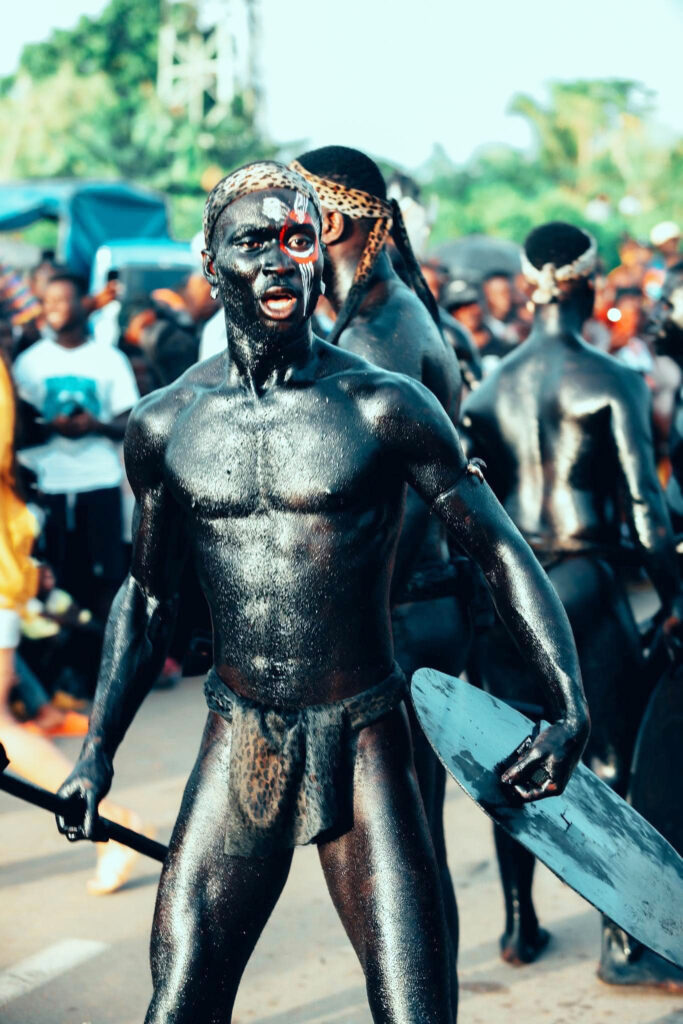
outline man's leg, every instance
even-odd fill
[[[468,656],[472,633],[464,602],[451,597],[407,604],[396,607],[392,614],[392,623],[396,660],[409,678],[420,668],[428,667],[457,677],[463,669]],[[409,705],[409,714],[413,744],[414,763],[439,869],[445,914],[455,963],[457,959],[459,939],[459,924],[455,891],[448,865],[443,819],[443,809],[446,786],[446,773],[419,724],[413,709]]]
[[[626,795],[637,731],[643,715],[647,687],[639,634],[625,592],[609,566],[601,562],[584,563],[588,560],[581,560],[580,571],[565,583],[561,579],[553,580],[567,608],[579,651],[585,690],[591,712],[592,733],[583,758],[587,764],[620,795]],[[656,955],[607,918],[603,916],[601,954],[597,976],[609,984],[653,986],[679,995],[683,989],[683,971]],[[655,725],[653,744],[645,763],[652,770],[657,755],[666,759],[669,773],[672,767],[671,760],[680,745],[680,701],[677,722],[674,707],[664,701],[660,722]],[[590,589],[596,596],[595,607],[586,609],[580,591],[591,573],[595,579]],[[666,778],[677,776],[662,772],[656,787],[660,794],[667,794]],[[643,813],[644,809],[635,799],[634,806]],[[603,616],[596,611],[599,604]]]
[[[671,668],[659,681],[651,698],[639,732],[636,752],[632,766],[628,797],[633,807],[657,829],[679,853],[683,853],[683,797],[679,786],[671,781],[683,778],[683,680],[680,669]],[[677,995],[683,995],[683,969],[676,967],[636,941],[612,922],[603,919],[602,953],[599,972],[600,979],[610,984],[649,986]]]
[[[644,670],[638,632],[625,595],[610,568],[595,558],[580,556],[567,558],[550,568],[548,574],[568,615],[576,641],[584,684],[592,721],[592,732],[583,758],[589,767],[621,795],[625,792],[637,725],[643,708]],[[506,908],[506,930],[501,939],[502,958],[513,964],[531,963],[547,943],[548,935],[538,924],[531,897],[534,857],[497,828],[496,845]],[[488,689],[500,698],[542,703],[540,692],[528,675],[517,650],[498,622],[485,637],[481,650],[482,670]]]
[[[505,906],[505,928],[500,938],[500,952],[503,960],[515,966],[521,966],[535,961],[547,945],[550,938],[549,933],[539,925],[532,897],[532,887],[535,857],[498,826],[494,826],[494,837]],[[542,696],[506,629],[497,621],[494,625],[479,637],[474,655],[487,691],[504,700],[516,701],[541,707]]]
[[[227,803],[230,727],[220,716],[210,713],[195,766],[188,782],[159,886],[151,944],[151,960],[154,994],[145,1020],[147,1024],[225,1024],[231,1020],[232,1009],[243,970],[286,881],[292,857],[291,851],[265,858],[238,858],[224,854]]]
[[[494,825],[494,838],[505,902],[505,930],[500,940],[501,959],[515,966],[531,963],[535,961],[549,942],[550,934],[539,925],[532,899],[532,884],[536,858],[498,825]]]
[[[451,962],[437,866],[412,763],[409,726],[401,709],[360,732],[353,781],[354,825],[344,836],[320,846],[320,859],[331,896],[364,970],[370,1007],[376,1024],[455,1024],[457,995],[451,991]]]

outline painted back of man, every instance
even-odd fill
[[[464,404],[462,423],[470,452],[487,460],[492,488],[541,561],[565,606],[577,643],[593,725],[584,760],[622,796],[626,794],[635,738],[647,696],[639,634],[617,570],[626,559],[644,566],[668,616],[678,598],[678,580],[671,528],[656,471],[650,423],[650,401],[647,387],[640,375],[587,345],[579,334],[592,309],[596,248],[593,240],[578,228],[557,221],[536,229],[526,240],[523,268],[534,290],[535,316],[531,337],[503,362]],[[539,927],[531,896],[533,858],[497,829],[496,839],[506,902],[506,928],[501,940],[502,958],[514,963],[531,962],[547,944],[549,934]],[[498,697],[538,704],[544,701],[499,625],[478,644],[478,662],[487,685]],[[600,972],[605,981],[614,978],[613,965],[626,957],[624,933],[605,920]],[[621,531],[623,516],[630,527],[632,549],[625,551]]]

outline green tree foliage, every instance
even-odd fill
[[[0,159],[0,178],[60,177],[125,178],[163,190],[172,195],[176,233],[183,236],[194,233],[201,221],[202,177],[208,168],[228,169],[259,156],[272,155],[275,149],[259,136],[247,106],[238,95],[227,114],[210,126],[190,123],[183,109],[168,110],[156,96],[158,35],[161,22],[161,0],[112,0],[98,18],[82,17],[73,30],[56,30],[46,42],[25,46],[16,75],[0,81],[0,131],[5,142]],[[192,2],[168,7],[179,29],[196,32],[196,12]]]
[[[55,30],[48,41],[25,46],[20,57],[19,69],[36,82],[53,76],[65,62],[72,63],[76,74],[84,77],[101,72],[110,77],[112,86],[123,103],[131,102],[126,93],[146,81],[153,82],[156,76],[157,36],[160,23],[160,0],[112,0],[97,18],[82,17],[73,30]]]
[[[683,218],[683,140],[678,140],[673,148],[659,137],[651,119],[652,97],[638,82],[618,80],[551,83],[547,105],[521,93],[512,99],[509,110],[527,120],[536,141],[531,155],[506,146],[488,147],[476,155],[463,169],[452,165],[442,150],[436,151],[423,176],[426,192],[439,198],[439,214],[433,238],[436,242],[462,234],[480,232],[521,241],[532,227],[547,219],[566,219],[590,229],[598,238],[604,256],[609,263],[615,262],[617,241],[624,232],[644,235],[658,219]],[[593,220],[589,204],[600,196],[608,215],[603,222]],[[632,213],[621,201],[630,196]]]
[[[158,35],[162,17],[161,0],[112,0],[98,18],[82,17],[74,29],[55,31],[47,41],[24,47],[16,74],[0,81],[0,179],[28,177],[124,177],[170,193],[177,235],[191,235],[199,224],[207,177],[252,159],[274,155],[276,148],[257,133],[249,104],[239,95],[222,119],[192,125],[184,110],[165,108],[156,95]],[[617,238],[625,231],[643,235],[659,218],[683,219],[683,139],[669,146],[658,135],[652,121],[652,97],[639,83],[625,80],[591,80],[550,84],[547,103],[522,94],[513,97],[509,109],[530,125],[535,141],[531,154],[500,145],[482,149],[464,166],[455,166],[439,148],[421,174],[427,194],[439,199],[434,242],[474,231],[520,240],[535,224],[551,218],[569,219],[594,231],[609,262],[615,259]],[[164,17],[173,17],[179,32],[198,32],[195,5],[189,2],[168,4]],[[589,202],[600,196],[609,215],[602,223],[591,219]],[[627,195],[637,212],[628,214],[620,204]]]

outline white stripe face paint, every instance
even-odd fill
[[[307,314],[312,285],[314,269],[312,262],[307,263],[300,263],[299,267],[302,279],[304,314]]]
[[[24,960],[0,974],[0,1007],[16,999],[29,993],[60,975],[101,954],[109,947],[104,942],[78,939],[65,939]]]
[[[293,211],[294,219],[300,224],[305,223],[308,200],[304,193],[296,192],[295,197],[295,202]]]
[[[308,314],[308,309],[311,292],[314,271],[312,262],[300,262],[299,267],[302,279],[304,314]],[[307,197],[302,193],[296,191],[293,214],[296,221],[301,225],[305,222],[308,203]]]
[[[278,197],[271,196],[263,197],[262,210],[265,216],[284,221],[280,234],[280,246],[298,265],[302,281],[303,315],[308,315],[316,263],[319,253],[318,238],[311,239],[309,249],[295,250],[289,247],[288,240],[292,234],[298,234],[292,229],[297,225],[312,224],[308,209],[308,197],[304,194],[296,191],[293,209],[289,209]]]

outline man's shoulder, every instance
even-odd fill
[[[372,361],[376,360],[397,370],[401,366],[411,376],[420,376],[426,359],[432,368],[440,368],[446,379],[459,377],[455,353],[419,297],[398,278],[382,298],[361,311],[342,334],[340,344],[345,348],[359,353]]]
[[[385,340],[389,334],[395,340],[405,335],[410,337],[412,344],[425,348],[431,347],[436,351],[442,349],[445,343],[440,331],[428,310],[417,294],[400,279],[390,281],[386,291],[381,298],[367,306],[357,317],[360,328],[381,341]]]
[[[317,354],[321,379],[336,383],[351,396],[362,397],[376,395],[393,396],[397,399],[406,395],[411,394],[416,384],[420,390],[430,393],[420,384],[402,373],[383,368],[356,353],[345,350],[316,339]]]
[[[208,364],[214,363],[215,359],[210,359],[187,370],[180,378],[168,385],[154,391],[140,399],[131,412],[126,433],[126,448],[131,449],[138,445],[143,450],[165,447],[176,420],[200,392],[211,383],[211,368]]]
[[[644,397],[648,395],[649,389],[641,373],[637,370],[619,361],[612,356],[584,343],[581,352],[583,362],[587,370],[587,378],[590,386],[602,391],[614,400]]]
[[[401,373],[379,367],[357,356],[353,356],[344,375],[339,379],[346,395],[350,398],[373,433],[381,440],[396,440],[401,433],[409,433],[418,424],[435,424],[444,420],[450,428],[450,422],[437,398],[427,387],[418,380]],[[351,358],[352,353],[343,353]]]

